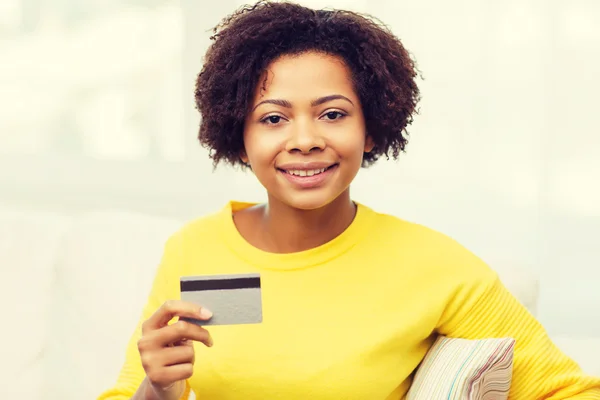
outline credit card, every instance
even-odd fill
[[[188,276],[180,278],[181,300],[193,303],[208,309],[213,313],[213,317],[207,321],[185,318],[181,319],[204,326],[247,324],[262,323],[262,299],[260,274],[233,274],[228,275]]]

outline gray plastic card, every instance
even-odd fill
[[[230,275],[190,276],[180,278],[181,300],[197,304],[208,309],[214,314],[210,320],[205,321],[183,318],[184,320],[204,326],[244,324],[254,324],[262,322],[262,309],[261,282],[259,274],[236,274]]]

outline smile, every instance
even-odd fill
[[[282,169],[278,169],[282,175],[286,178],[286,180],[294,186],[300,189],[307,189],[319,187],[324,185],[332,175],[339,165],[337,163],[326,167],[316,168],[306,168],[300,169],[296,168]]]
[[[332,167],[328,167],[324,168],[308,170],[283,170],[287,173],[296,176],[304,177],[305,176],[312,176],[320,174],[326,171]]]

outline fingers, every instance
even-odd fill
[[[207,309],[199,306],[195,304],[178,300],[171,300],[166,302],[142,325],[142,333],[149,331],[159,329],[165,326],[175,317],[182,317],[203,320],[207,320],[212,317],[212,313]]]
[[[170,345],[192,340],[204,343],[206,346],[211,347],[213,344],[212,338],[207,330],[195,324],[180,320],[174,324],[152,331],[148,332],[141,337],[138,343],[139,352],[165,347]]]
[[[164,361],[163,365],[168,366],[174,366],[172,365],[191,363],[193,366],[195,362],[195,354],[193,346],[175,346],[177,347],[168,348],[164,349]]]
[[[173,347],[165,348],[160,351],[150,352],[146,352],[141,355],[142,366],[147,370],[160,369],[179,364],[185,364],[189,363],[193,365],[195,361],[195,355],[193,347],[185,346]]]
[[[203,343],[210,348],[213,344],[213,342],[209,332],[205,329],[195,324],[184,321],[179,321],[162,329],[160,341],[164,346],[183,340],[191,340]]]
[[[174,383],[188,379],[193,375],[193,363],[185,363],[159,368],[154,368],[147,370],[147,376],[153,386],[161,388],[170,388]]]
[[[175,384],[191,377],[193,373],[193,366],[195,359],[193,341],[203,342],[208,348],[213,344],[212,339],[208,331],[197,324],[187,322],[180,318],[188,318],[196,320],[209,320],[212,316],[211,312],[194,304],[177,300],[165,302],[142,326],[142,335],[138,342],[138,348],[143,366],[152,388],[163,391],[176,391]],[[173,324],[168,323],[176,316],[181,319]]]

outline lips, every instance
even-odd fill
[[[293,162],[281,163],[276,166],[277,169],[287,172],[297,172],[301,173],[305,171],[310,171],[315,172],[321,170],[325,170],[338,164],[334,161],[306,161],[304,162]]]
[[[278,170],[286,179],[290,183],[295,187],[299,189],[311,189],[323,186],[328,179],[334,172],[339,164],[335,163],[334,164],[306,165],[289,165],[284,168],[278,168]]]

